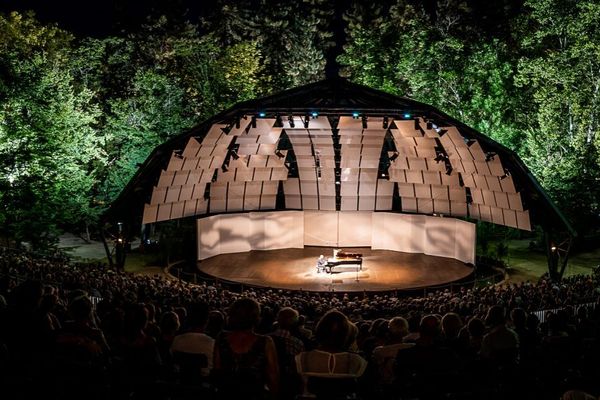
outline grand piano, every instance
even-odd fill
[[[333,257],[327,259],[327,263],[325,266],[325,272],[331,273],[333,268],[340,265],[356,265],[358,269],[362,270],[362,254],[356,253],[345,252],[336,248],[333,252]]]

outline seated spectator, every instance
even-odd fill
[[[519,340],[517,334],[511,329],[506,326],[506,319],[504,307],[496,305],[489,308],[488,313],[485,320],[486,324],[490,330],[483,338],[481,348],[481,354],[484,358],[492,361],[497,365],[513,365],[518,363],[518,358]]]
[[[199,371],[204,377],[208,376],[212,368],[214,344],[215,340],[204,333],[208,318],[208,305],[204,302],[196,302],[187,307],[187,320],[188,326],[187,331],[174,337],[171,350],[176,363],[178,358],[178,353],[183,353],[182,357],[190,359],[193,357],[185,357],[185,355],[205,355],[206,365]]]
[[[299,316],[297,311],[286,306],[278,311],[276,329],[270,336],[274,341],[277,352],[280,374],[280,386],[283,397],[291,397],[298,392],[299,382],[295,366],[295,356],[304,350],[304,344],[300,339],[292,335],[292,331],[297,327]]]
[[[460,385],[458,378],[462,367],[455,352],[441,344],[440,337],[440,318],[435,315],[427,315],[420,321],[419,336],[414,347],[408,348],[398,352],[396,359],[396,381],[411,395],[417,394],[426,398],[436,398],[442,396],[447,392],[451,392]],[[433,386],[431,382],[437,382]]]
[[[223,329],[225,322],[225,318],[222,312],[217,310],[213,310],[209,312],[208,321],[205,331],[206,334],[214,339],[217,338]]]
[[[144,398],[153,394],[154,390],[154,385],[161,372],[162,362],[156,341],[145,333],[145,329],[147,325],[148,312],[144,304],[131,304],[126,311],[124,321],[124,330],[119,342],[118,353],[121,354],[123,360],[121,372],[123,389],[128,391],[132,397]]]
[[[366,361],[357,354],[348,352],[349,348],[355,343],[358,330],[348,319],[344,314],[336,310],[331,310],[324,315],[317,324],[315,333],[317,348],[311,351],[300,353],[296,358],[297,371],[303,376],[305,384],[305,393],[311,392],[327,397],[342,397],[356,390],[356,386],[352,385],[353,380],[363,375],[367,365]],[[332,382],[330,378],[336,378]]]
[[[391,384],[394,379],[394,368],[395,360],[399,352],[405,349],[413,347],[415,343],[404,343],[403,338],[408,335],[408,321],[401,317],[394,317],[389,321],[388,326],[389,331],[388,334],[386,344],[375,348],[372,357],[375,364],[378,378],[380,384]]]
[[[306,349],[312,349],[313,343],[313,338],[314,338],[312,330],[306,328],[306,316],[302,315],[299,315],[298,323],[295,330],[298,337],[302,340],[304,345]]]
[[[60,397],[100,398],[105,384],[105,370],[108,365],[109,348],[101,330],[96,327],[93,315],[93,307],[91,301],[85,296],[81,296],[72,300],[69,306],[69,313],[72,319],[65,322],[63,328],[59,330],[56,336],[55,355],[55,372],[54,379],[57,384],[58,393]]]
[[[479,354],[484,335],[485,335],[485,323],[480,319],[475,317],[470,319],[467,325],[468,337],[469,339],[467,347],[467,352],[472,355]]]
[[[174,311],[170,311],[163,314],[160,320],[159,328],[160,332],[160,336],[158,340],[158,345],[161,358],[165,363],[172,363],[171,347],[174,339],[180,328],[180,323],[178,315]]]
[[[458,314],[451,312],[444,315],[441,321],[442,333],[444,345],[452,349],[456,352],[460,354],[465,350],[466,346],[465,342],[459,335],[461,329],[463,325],[462,320]]]
[[[242,298],[235,301],[229,309],[227,327],[229,331],[222,332],[216,340],[214,354],[214,365],[215,379],[219,396],[225,398],[264,399],[268,394],[275,399],[278,395],[279,373],[275,346],[271,337],[255,334],[254,330],[260,319],[260,306],[256,301],[248,298]]]

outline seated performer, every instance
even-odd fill
[[[318,273],[319,273],[323,270],[325,270],[327,263],[327,259],[323,256],[325,255],[320,255],[317,261],[317,266],[316,264],[317,272]]]

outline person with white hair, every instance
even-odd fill
[[[416,344],[412,343],[404,343],[403,338],[409,334],[409,327],[408,322],[405,318],[399,317],[393,317],[388,323],[388,336],[386,345],[376,347],[373,351],[372,359],[377,368],[380,381],[379,383],[383,385],[392,383],[395,375],[394,368],[395,359],[399,351],[412,347]]]
[[[323,256],[325,255],[320,255],[317,261],[316,270],[317,268],[317,273],[321,273],[320,272],[325,270],[327,265],[327,259]]]

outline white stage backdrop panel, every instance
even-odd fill
[[[250,224],[250,219],[248,214],[224,214],[219,215],[218,230],[220,238],[220,254],[242,252],[246,252],[252,249],[249,242]]]
[[[408,214],[382,213],[373,213],[372,248],[413,253],[425,253],[425,234],[425,221],[424,216]]]
[[[334,211],[304,211],[304,245],[309,246],[313,246],[338,247],[338,213]]]
[[[198,251],[198,259],[204,259],[220,254],[220,237],[218,227],[219,216],[211,216],[213,217],[202,218],[197,220],[197,229]]]
[[[338,246],[343,247],[355,246],[370,247],[372,242],[372,212],[338,212]]]
[[[304,219],[303,212],[299,211],[283,211],[279,212],[250,212],[251,230],[249,237],[251,246],[253,250],[269,250],[289,248],[302,248],[304,245]]]
[[[414,253],[423,253],[428,255],[452,258],[468,263],[475,263],[475,224],[451,218],[445,218],[408,214],[380,213],[373,213],[372,220],[372,248]]]
[[[254,250],[264,250],[288,248],[301,248],[305,246],[342,247],[362,246],[379,249],[413,253],[423,253],[428,255],[452,258],[468,263],[475,264],[476,224],[452,218],[443,218],[420,215],[374,212],[296,211],[281,211],[279,212],[261,212],[225,214],[198,219],[197,223],[198,235],[198,258],[202,260],[216,255]]]
[[[300,211],[283,211],[281,212],[260,212],[229,214],[225,214],[199,219],[197,223],[198,235],[198,259],[202,260],[216,255],[254,250],[263,250],[289,248],[302,248],[304,244],[304,214]]]
[[[455,236],[456,240],[454,258],[467,263],[475,264],[476,256],[476,225],[472,223],[461,220],[455,220]]]
[[[428,217],[425,222],[425,236],[426,234],[425,244],[426,244],[424,253],[429,255],[454,258],[455,252],[455,225],[456,220],[455,219]]]

